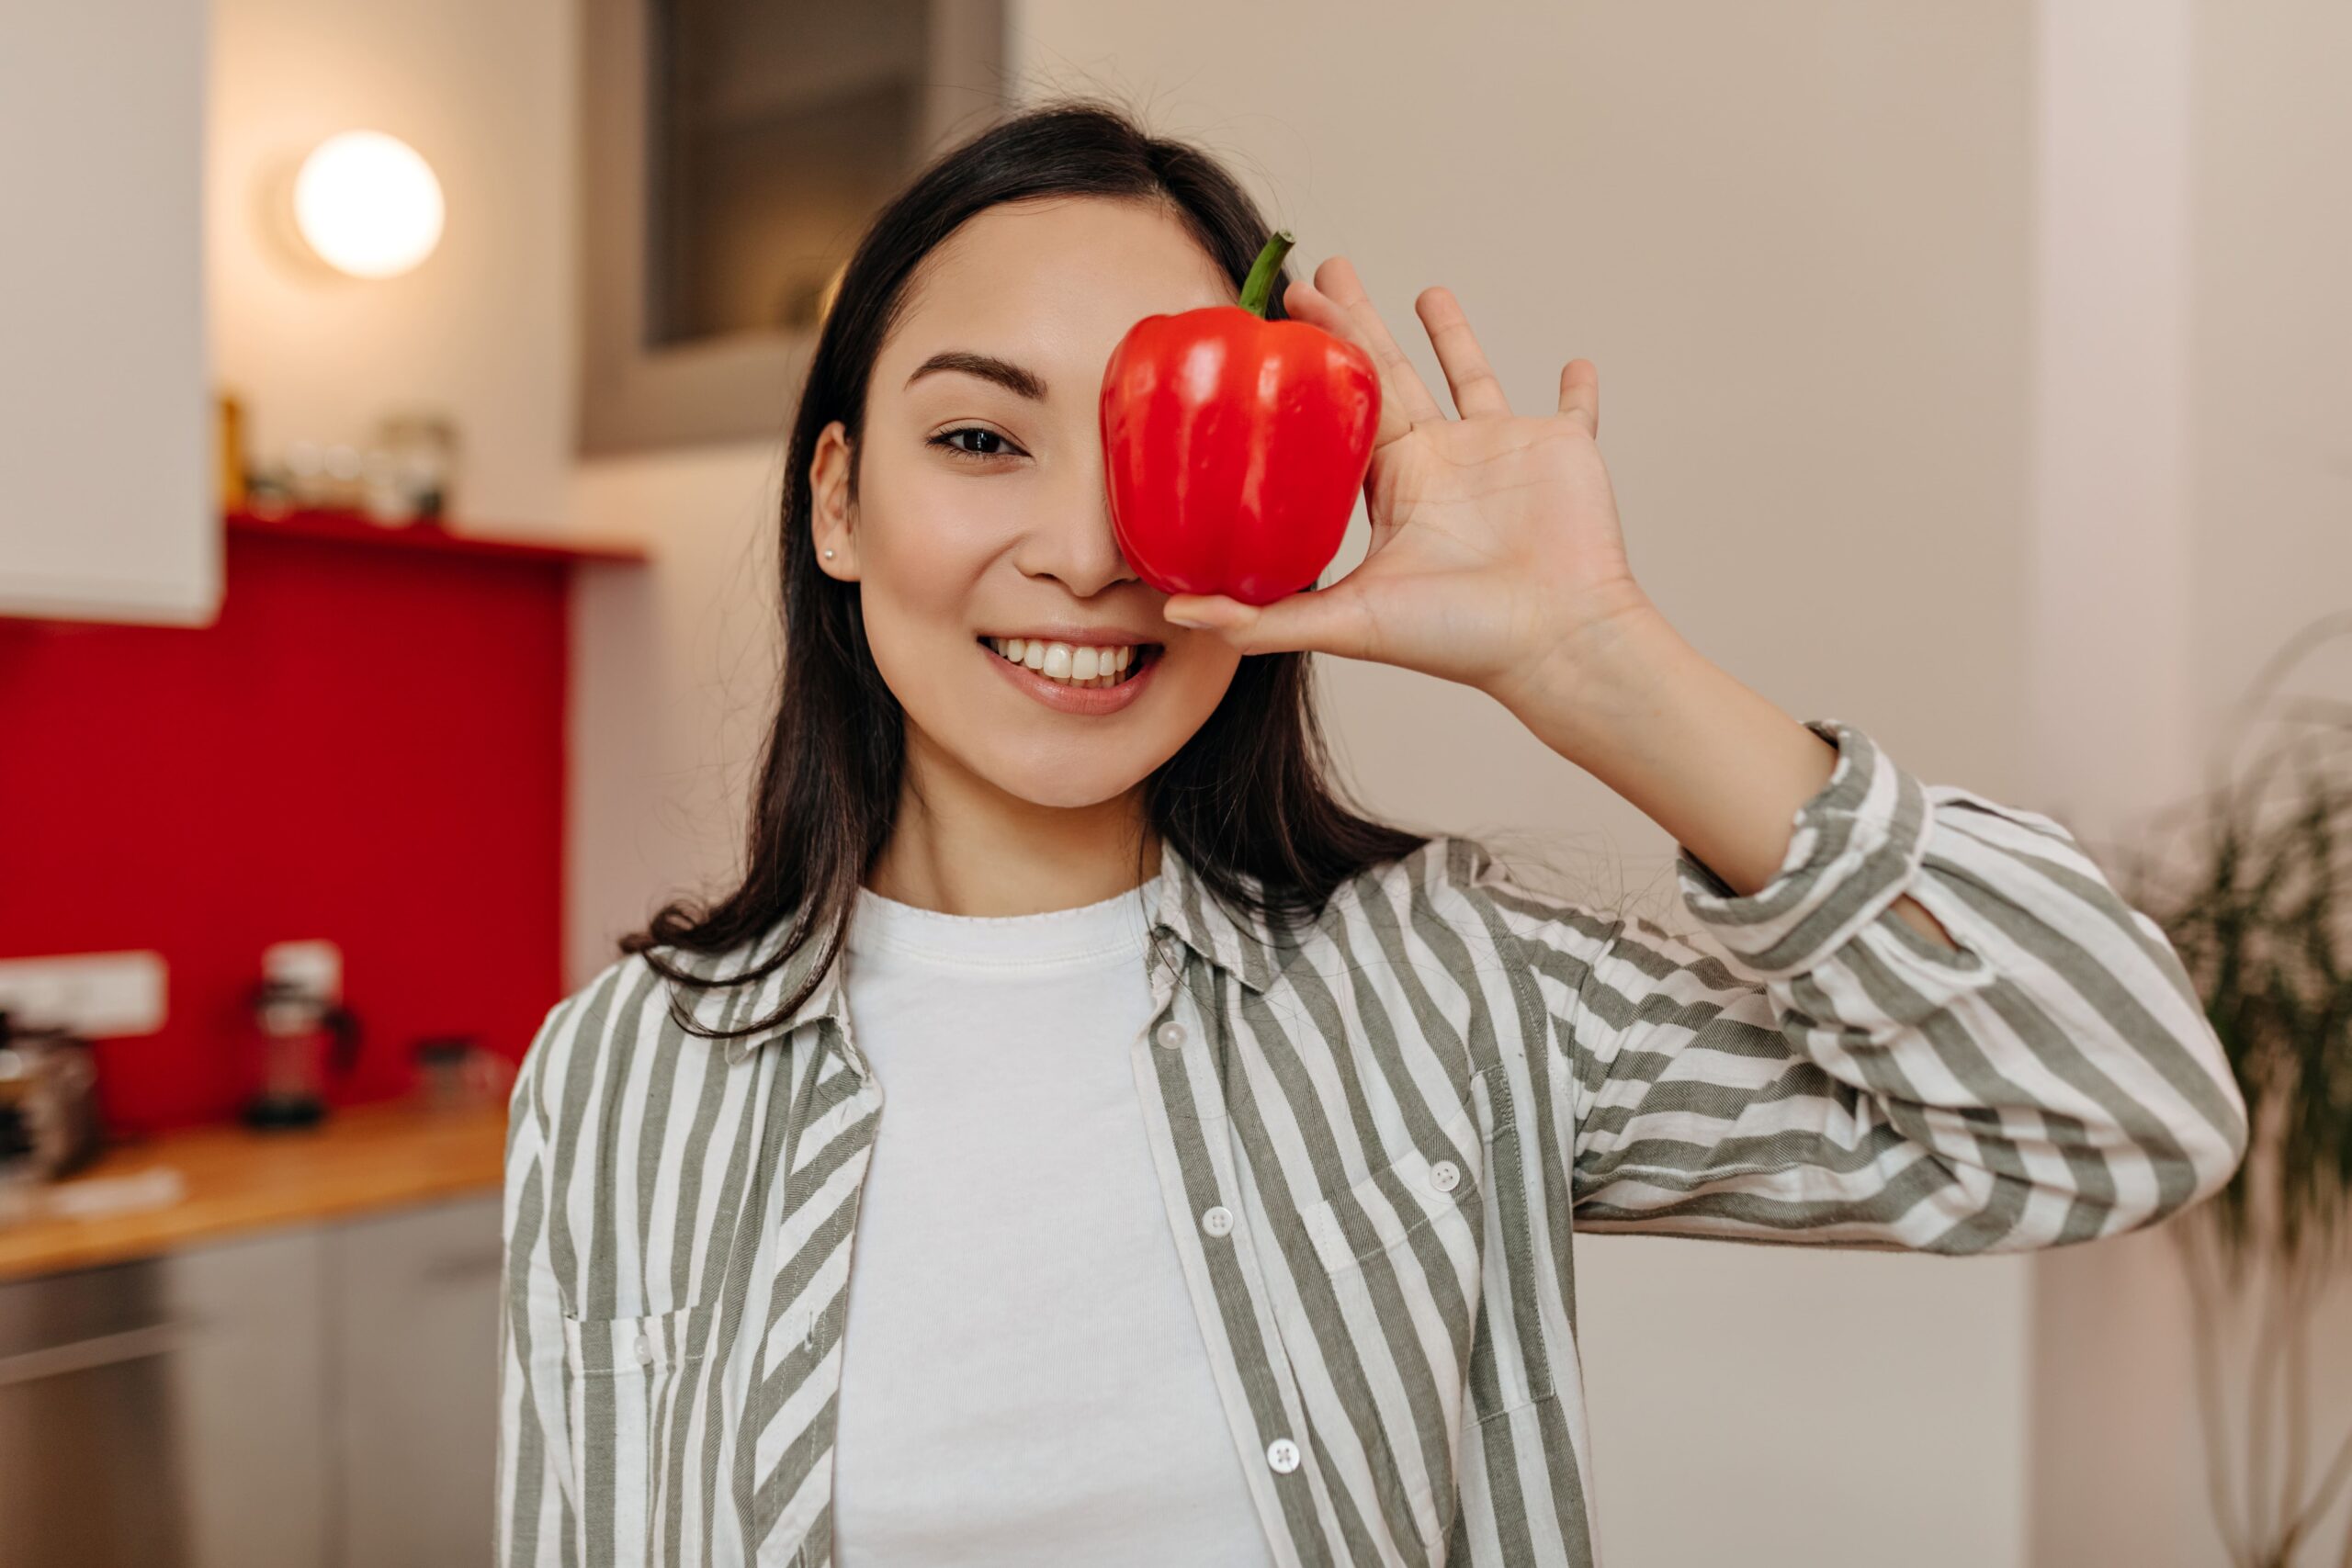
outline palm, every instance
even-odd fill
[[[1451,293],[1432,288],[1417,303],[1463,417],[1448,418],[1386,333],[1347,262],[1336,256],[1323,264],[1313,286],[1295,282],[1284,300],[1291,314],[1363,346],[1380,368],[1384,406],[1364,489],[1373,534],[1365,559],[1333,585],[1252,611],[1229,600],[1181,595],[1169,600],[1169,612],[1198,615],[1250,653],[1305,647],[1386,662],[1495,691],[1522,667],[1641,599],[1629,573],[1613,495],[1597,445],[1598,378],[1589,361],[1573,360],[1563,372],[1559,412],[1538,417],[1512,414]]]
[[[1599,609],[1625,577],[1623,547],[1606,474],[1593,439],[1568,417],[1507,417],[1487,420],[1437,420],[1419,423],[1378,451],[1365,488],[1374,534],[1366,559],[1334,589],[1359,600],[1366,639],[1360,655],[1483,687],[1506,674],[1510,662],[1540,652],[1544,639],[1566,635],[1580,603]]]

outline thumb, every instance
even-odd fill
[[[1162,615],[1171,623],[1210,630],[1244,654],[1292,651],[1321,651],[1351,658],[1365,658],[1369,640],[1360,594],[1344,581],[1330,587],[1300,591],[1261,606],[1220,595],[1172,594],[1163,604]]]

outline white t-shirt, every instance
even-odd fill
[[[1150,1020],[1145,946],[1160,878],[1100,904],[1022,917],[956,917],[922,909],[861,889],[843,964],[851,1026],[881,1086],[884,1103],[854,1241],[837,1417],[834,1536],[842,1568],[1220,1568],[1272,1562],[1193,1314],[1147,1142],[1128,1049]]]

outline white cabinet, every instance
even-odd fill
[[[327,1318],[334,1335],[334,1396],[331,1404],[341,1476],[341,1568],[487,1565],[492,1556],[497,1426],[496,1378],[502,1253],[502,1204],[492,1196],[338,1225],[329,1233],[334,1251]]]
[[[330,1229],[304,1226],[264,1233],[111,1270],[129,1280],[145,1270],[162,1280],[166,1320],[183,1335],[165,1368],[164,1419],[114,1461],[123,1479],[146,1499],[172,1496],[176,1525],[172,1552],[161,1560],[197,1568],[290,1568],[297,1564],[328,1564],[337,1486],[335,1455],[325,1441],[323,1403],[334,1384],[328,1315]],[[164,1485],[141,1485],[148,1464],[166,1478]]]
[[[0,1564],[75,1568],[379,1568],[487,1566],[493,1555],[502,1202],[495,1192],[322,1225],[289,1227],[150,1259],[0,1283]]]
[[[76,0],[69,5],[12,6],[0,55],[0,615],[189,625],[210,623],[222,589],[214,405],[208,367],[201,241],[208,22],[206,0]]]

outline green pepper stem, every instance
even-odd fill
[[[1288,230],[1280,230],[1272,235],[1257,256],[1242,288],[1239,302],[1240,308],[1262,319],[1267,313],[1275,279],[1287,254],[1295,243],[1295,236]]]

